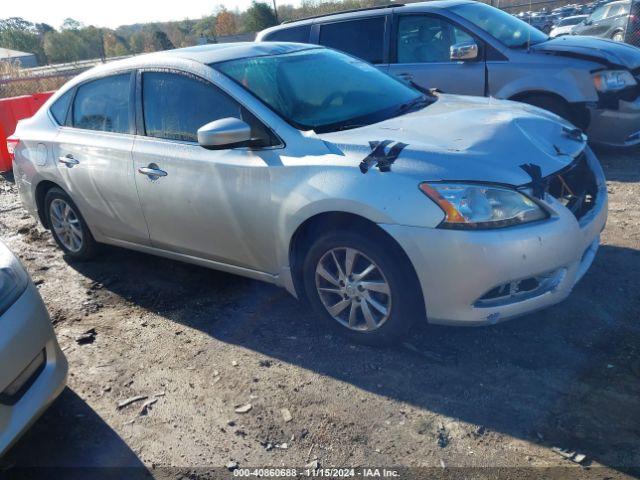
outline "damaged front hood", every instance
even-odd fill
[[[530,50],[535,53],[544,53],[568,56],[598,62],[608,67],[621,67],[633,70],[640,67],[640,50],[636,47],[620,42],[600,38],[583,36],[569,36],[558,37],[536,45],[531,46]]]
[[[423,180],[478,181],[518,185],[528,184],[533,179],[520,166],[529,163],[540,166],[542,177],[566,167],[585,147],[585,141],[571,136],[568,132],[575,128],[557,116],[535,107],[514,102],[476,97],[441,95],[435,103],[419,111],[360,128],[318,135],[332,151],[348,157],[355,169],[372,151],[372,143],[387,140],[406,144],[386,175],[401,174],[416,175]]]

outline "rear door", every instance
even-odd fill
[[[84,82],[75,89],[75,95],[65,121],[58,134],[54,146],[54,154],[65,188],[79,208],[94,234],[112,239],[141,244],[149,244],[148,230],[140,206],[133,175],[132,152],[134,140],[133,86],[134,72],[124,72]]]
[[[477,95],[481,96],[485,94],[485,75],[484,46],[482,42],[460,26],[441,16],[428,14],[400,14],[395,17],[392,39],[390,72],[403,79],[412,81],[425,88],[437,88],[446,93]],[[452,61],[449,54],[453,45],[474,41],[480,47],[477,59],[466,61]]]

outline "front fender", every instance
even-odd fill
[[[278,265],[288,266],[290,242],[297,229],[307,220],[321,213],[338,212],[356,215],[378,224],[391,224],[434,227],[440,223],[444,217],[443,212],[419,190],[418,186],[421,180],[407,175],[402,175],[393,171],[384,173],[374,168],[364,175],[354,167],[325,167],[299,167],[293,176],[289,167],[288,175],[276,175],[272,181],[273,195],[280,198],[276,221],[276,240]]]
[[[491,95],[503,99],[510,99],[522,94],[534,92],[539,93],[549,93],[559,96],[570,103],[597,102],[598,98],[589,69],[584,67],[568,67],[560,68],[556,65],[538,64],[540,65],[523,64],[519,66],[509,63],[505,69],[500,65],[489,65],[489,78]]]

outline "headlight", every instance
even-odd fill
[[[445,220],[438,226],[444,228],[467,229],[481,229],[496,228],[526,223],[547,218],[548,214],[536,203],[528,197],[514,190],[502,187],[467,184],[445,183],[423,183],[418,187],[445,212]]]
[[[7,310],[19,297],[23,293],[27,286],[28,282],[28,275],[16,257],[9,251],[7,247],[0,243],[0,314]]]
[[[618,91],[628,87],[631,87],[637,85],[636,80],[630,72],[626,70],[611,70],[607,71],[601,71],[594,74],[593,77],[595,88],[600,92],[605,92]]]

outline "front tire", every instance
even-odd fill
[[[424,316],[423,299],[412,266],[396,245],[381,235],[374,236],[344,231],[329,233],[317,239],[310,248],[304,263],[304,280],[306,292],[312,307],[331,327],[355,342],[372,345],[389,345],[399,343],[406,336],[417,319]]]
[[[87,260],[93,257],[97,250],[97,244],[92,235],[78,208],[68,195],[61,188],[53,187],[45,195],[44,207],[47,223],[56,242],[66,255],[76,260]]]

